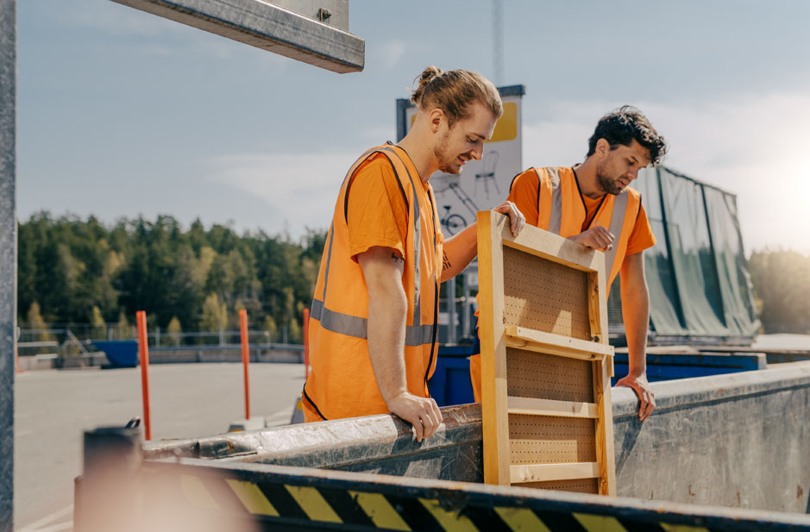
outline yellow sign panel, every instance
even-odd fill
[[[496,124],[491,142],[508,141],[517,138],[518,132],[518,105],[514,102],[507,102],[503,104],[503,114]]]

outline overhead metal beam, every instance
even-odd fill
[[[299,2],[296,11],[309,14],[305,16],[260,0],[230,0],[226,3],[219,0],[113,0],[113,1],[231,39],[335,72],[342,73],[362,71],[364,67],[365,41],[348,32],[348,0],[321,0],[317,2],[310,0]],[[285,4],[283,0],[279,0],[280,5],[291,7],[297,4]],[[314,8],[316,2],[325,7]],[[340,24],[345,27],[337,27],[332,24]]]
[[[15,128],[16,118],[16,0],[0,0],[0,450],[0,532],[9,532],[13,531],[14,443],[14,392],[16,340],[16,328],[17,264]]]

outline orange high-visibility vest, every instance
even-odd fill
[[[536,174],[539,180],[538,207],[539,216],[537,226],[566,238],[580,234],[587,214],[573,169],[569,167],[552,168],[546,167],[527,170]],[[605,194],[588,228],[599,226],[607,228],[615,237],[613,249],[605,252],[605,259],[607,284],[609,288],[619,273],[627,250],[628,242],[641,206],[641,195],[635,190],[629,187],[620,195]]]
[[[311,369],[304,387],[303,398],[305,421],[314,421],[386,413],[388,409],[382,397],[371,365],[367,339],[368,293],[361,267],[350,255],[347,205],[352,183],[358,168],[375,154],[382,154],[388,159],[396,176],[408,214],[408,222],[402,282],[408,301],[405,337],[405,366],[408,391],[420,397],[429,397],[427,382],[435,368],[437,352],[439,284],[442,264],[442,235],[438,228],[438,217],[431,187],[422,183],[412,162],[405,151],[393,145],[384,145],[370,150],[361,156],[349,170],[339,193],[331,226],[328,232],[312,305],[309,329],[309,340]]]

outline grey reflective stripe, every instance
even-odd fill
[[[606,282],[609,282],[613,268],[613,265],[619,245],[623,225],[627,209],[629,192],[626,191],[614,197],[614,202],[609,231],[613,234],[616,240],[614,245],[611,250],[605,253]]]
[[[552,191],[552,197],[551,214],[549,227],[549,231],[555,234],[560,234],[562,215],[562,195],[559,172],[557,168],[544,168],[549,174]]]
[[[405,346],[420,346],[434,343],[433,342],[434,325],[415,325],[413,326],[407,326],[406,331]]]
[[[414,307],[413,326],[420,326],[421,322],[421,255],[421,225],[420,221],[421,209],[413,177],[411,176],[407,166],[396,151],[390,148],[383,148],[384,151],[391,153],[401,161],[410,181],[412,189],[412,203],[414,211],[414,239],[412,246],[414,253]]]
[[[358,338],[367,338],[367,320],[363,318],[335,312],[325,308],[322,301],[314,299],[312,303],[311,313],[311,317],[318,320],[323,328],[331,331]]]
[[[319,321],[323,328],[339,334],[363,339],[367,339],[367,319],[338,312],[325,308],[322,301],[314,299],[311,308],[311,317]],[[433,343],[433,326],[429,325],[406,326],[405,346],[414,347]]]
[[[334,221],[332,225],[331,225],[328,233],[329,237],[329,242],[324,273],[324,278],[322,294],[322,299],[325,299],[328,282],[329,275],[330,271],[331,261],[332,248],[334,237]]]
[[[414,240],[413,244],[414,252],[414,310],[413,323],[415,327],[421,325],[421,224],[420,219],[421,211],[415,186],[411,178],[414,215]]]

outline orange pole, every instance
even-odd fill
[[[303,330],[304,338],[303,342],[304,346],[304,354],[305,376],[305,381],[308,377],[309,369],[309,339],[308,334],[310,311],[308,308],[303,308]]]
[[[146,315],[145,311],[137,311],[136,318],[138,331],[139,351],[139,360],[141,368],[142,394],[145,431],[145,438],[147,441],[151,440],[151,422],[150,413],[149,390],[148,365],[149,363],[147,337],[147,330]]]
[[[240,319],[241,342],[244,379],[245,401],[245,417],[248,421],[250,418],[250,405],[249,382],[249,349],[248,326],[248,318],[246,309],[240,309],[239,313]]]

